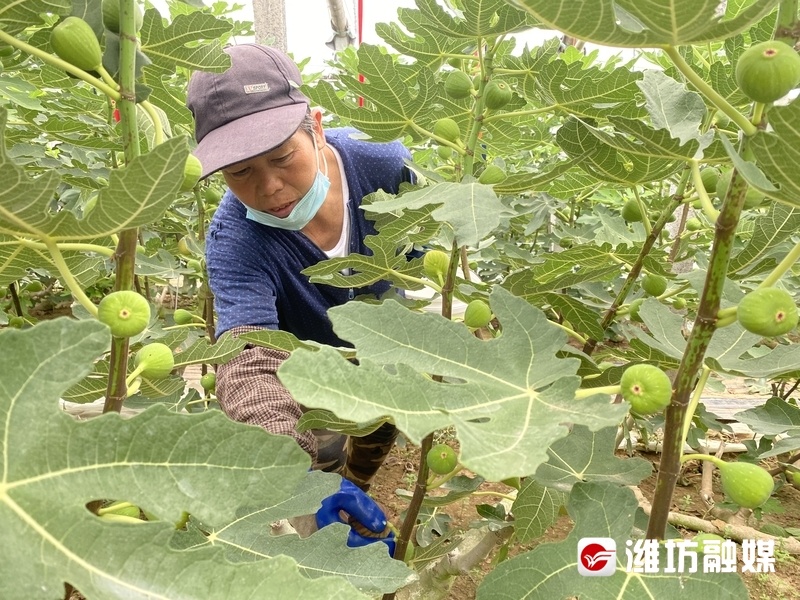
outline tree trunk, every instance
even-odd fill
[[[285,6],[284,0],[253,0],[255,38],[257,43],[271,46],[279,49],[287,53],[286,19]]]

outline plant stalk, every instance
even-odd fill
[[[734,236],[743,206],[748,183],[734,170],[729,190],[716,223],[716,233],[709,261],[709,266],[694,325],[687,341],[686,348],[673,384],[672,400],[666,411],[663,451],[654,495],[652,511],[646,534],[647,539],[664,539],[672,500],[679,473],[683,439],[683,429],[698,371],[702,368],[706,350],[716,329],[717,318],[729,261],[734,243]],[[749,138],[744,138],[743,147]]]
[[[669,206],[663,211],[658,220],[653,226],[643,245],[636,262],[632,265],[631,269],[621,289],[601,320],[600,327],[604,332],[610,326],[617,314],[619,307],[623,305],[641,271],[644,259],[648,254],[658,239],[671,214],[676,210],[683,200],[682,195],[689,177],[688,169],[683,175],[677,190]],[[582,351],[590,356],[594,350],[599,340],[589,339],[584,345]]]
[[[140,153],[135,97],[135,56],[137,43],[134,18],[134,0],[120,0],[120,66],[119,70],[120,98],[118,102],[124,156],[126,165],[130,164]],[[110,356],[109,375],[103,412],[120,412],[124,401],[128,395],[126,380],[129,346],[129,339],[113,337]],[[116,267],[115,290],[129,290],[133,288],[135,267],[135,252],[138,239],[137,228],[120,231],[116,252]]]

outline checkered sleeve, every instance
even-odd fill
[[[302,413],[301,407],[291,396],[289,392],[278,380],[276,372],[282,362],[289,356],[287,352],[255,346],[247,346],[237,357],[218,367],[216,390],[218,400],[223,411],[233,420],[260,426],[272,433],[292,436],[315,463],[317,456],[317,444],[316,439],[311,431],[300,433],[294,428]],[[248,332],[259,331],[258,327],[240,326],[231,329],[227,334],[235,336]]]

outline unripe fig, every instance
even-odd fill
[[[189,154],[184,167],[184,178],[180,187],[179,191],[183,192],[187,192],[192,190],[198,182],[202,173],[202,166],[199,160],[193,154]]]
[[[669,378],[662,370],[655,366],[647,364],[636,364],[627,368],[623,373],[620,383],[623,398],[631,404],[631,412],[641,415],[651,415],[662,411],[670,404],[672,392],[672,384]]]
[[[174,322],[178,325],[186,325],[192,323],[194,320],[194,316],[189,310],[179,308],[174,311],[173,316]]]
[[[449,262],[450,258],[448,254],[440,250],[428,250],[423,257],[423,270],[426,276],[433,281],[443,284],[445,278],[449,267]]]
[[[715,167],[708,167],[700,171],[701,179],[704,189],[708,194],[712,194],[715,192],[719,178],[721,174],[719,170]]]
[[[735,76],[738,86],[746,96],[752,100],[763,103],[768,103],[776,101],[786,95],[800,83],[800,57],[794,48],[783,42],[776,40],[769,40],[754,45],[749,48],[740,56],[735,69]]]
[[[112,32],[118,34],[120,30],[119,17],[119,13],[120,7],[119,0],[102,0],[102,15],[104,27]],[[141,29],[143,21],[143,12],[138,2],[134,2],[134,11],[135,29],[137,33]]]
[[[461,134],[459,125],[452,118],[441,118],[434,125],[433,134],[449,142],[455,142],[460,139]]]
[[[484,102],[486,107],[493,110],[497,110],[502,108],[512,99],[512,92],[507,82],[493,80],[488,83],[484,89]]]
[[[444,160],[448,160],[452,157],[453,151],[451,147],[441,145],[437,147],[437,153],[439,157]]]
[[[742,327],[755,334],[767,337],[782,335],[794,329],[798,322],[798,312],[792,296],[787,292],[778,288],[769,287],[765,288],[759,288],[745,295],[739,303],[737,309],[737,318]]]
[[[212,204],[217,204],[222,199],[223,193],[217,188],[213,186],[207,186],[204,191],[204,197],[206,202]]]
[[[466,73],[460,70],[456,70],[449,73],[446,78],[444,87],[446,94],[452,98],[459,100],[469,97],[473,88],[471,79]]]
[[[491,321],[492,313],[491,309],[487,303],[481,299],[471,300],[467,306],[464,315],[464,322],[468,327],[475,328],[485,327]]]
[[[80,18],[75,16],[69,16],[53,28],[50,38],[51,45],[56,54],[63,60],[85,71],[95,71],[102,65],[102,54],[99,42],[90,25]]]
[[[659,296],[666,291],[668,284],[666,279],[660,275],[652,274],[648,274],[642,279],[641,286],[646,293],[651,296]]]
[[[745,197],[744,208],[748,209],[755,208],[761,205],[766,199],[765,195],[754,188],[748,186]],[[728,192],[733,172],[729,169],[721,174],[718,180],[715,192],[717,196],[720,200],[724,200]]]
[[[439,475],[445,475],[450,473],[456,468],[458,461],[455,451],[448,444],[437,444],[432,447],[425,457],[430,470]]]
[[[623,206],[621,213],[623,218],[627,222],[639,222],[643,221],[643,216],[639,206],[638,201],[634,198],[627,200]]]
[[[769,499],[774,488],[774,482],[771,474],[758,465],[744,462],[728,462],[720,461],[717,465],[720,471],[721,482],[723,490],[728,497],[739,506],[752,509],[760,506]]]
[[[695,232],[703,229],[703,225],[701,220],[696,217],[692,217],[687,220],[685,225],[685,229],[691,232]]]
[[[205,391],[210,392],[214,390],[216,383],[216,376],[214,372],[210,372],[203,375],[200,379],[200,383],[202,387]]]
[[[141,333],[149,324],[151,312],[149,303],[143,296],[131,290],[120,290],[112,293],[104,297],[99,303],[97,319],[109,327],[113,336],[122,338],[135,336]]]
[[[492,185],[499,183],[505,179],[506,175],[504,171],[501,167],[492,164],[486,167],[479,177],[478,181],[483,184]]]
[[[177,243],[177,247],[178,253],[184,256],[191,256],[192,254],[188,246],[185,236],[179,239]]]
[[[629,310],[629,315],[631,319],[636,322],[643,322],[639,314],[639,310],[643,302],[644,298],[637,298],[630,303]]]
[[[140,373],[144,378],[157,380],[166,378],[174,368],[174,357],[171,349],[165,344],[158,342],[154,342],[140,349],[135,355],[134,364],[136,368],[143,366],[143,369]]]

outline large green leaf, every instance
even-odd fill
[[[282,520],[314,513],[319,507],[319,499],[328,495],[339,485],[339,477],[315,471],[303,480],[293,494],[275,503],[265,503],[257,509],[240,510],[235,519],[221,527],[213,528],[213,539],[200,532],[212,529],[202,523],[194,523],[188,534],[178,533],[174,542],[182,548],[221,547],[227,559],[236,563],[261,561],[282,555],[296,559],[301,574],[314,580],[335,574],[345,578],[356,587],[366,592],[390,593],[407,584],[415,575],[403,562],[390,559],[385,544],[378,543],[359,548],[350,548],[344,545],[350,528],[342,524],[335,524],[324,528],[303,539],[294,534],[274,535],[272,525]]]
[[[513,504],[514,523],[515,533],[521,543],[530,542],[542,536],[549,527],[555,523],[560,515],[561,507],[566,504],[567,494],[543,486],[535,478],[531,477],[526,479]]]
[[[215,527],[231,521],[241,506],[276,505],[291,496],[300,481],[307,476],[309,458],[290,437],[271,435],[259,428],[235,423],[217,411],[182,417],[157,406],[127,420],[114,412],[82,423],[58,409],[56,398],[90,369],[94,358],[108,349],[110,338],[107,328],[96,321],[57,319],[24,331],[10,330],[0,333],[0,352],[5,362],[0,394],[0,517],[3,523],[0,553],[5,575],[0,580],[0,596],[7,598],[59,597],[67,580],[90,598],[230,598],[232,588],[238,597],[359,597],[353,587],[337,578],[313,582],[302,576],[294,560],[283,558],[236,566],[224,561],[218,548],[185,553],[169,548],[175,522],[185,510]],[[90,500],[122,497],[166,521],[135,525],[112,524],[93,515],[85,507]]]
[[[605,481],[622,485],[636,485],[651,474],[652,468],[650,462],[641,458],[618,458],[614,456],[617,427],[605,428],[592,433],[584,426],[575,426],[569,435],[551,445],[548,450],[549,460],[538,468],[533,478],[546,487],[568,493],[577,482],[600,482]]]
[[[557,131],[557,142],[568,155],[574,158],[582,158],[579,165],[589,173],[605,181],[632,186],[636,184],[666,179],[680,168],[684,163],[672,158],[664,158],[662,151],[654,153],[652,148],[674,147],[678,146],[677,142],[670,139],[666,132],[651,131],[647,136],[648,143],[629,139],[621,135],[613,135],[578,119],[570,119]],[[654,138],[659,140],[653,143]]]
[[[753,268],[760,260],[779,249],[781,243],[788,241],[789,237],[800,229],[800,207],[793,208],[782,203],[774,203],[766,214],[755,220],[754,230],[749,239],[746,246],[731,258],[728,268],[729,274],[740,273]]]
[[[748,28],[770,12],[781,0],[755,0],[734,16],[727,16],[719,11],[720,3],[716,0],[675,0],[668,2],[657,0],[595,0],[591,2],[576,2],[569,0],[507,0],[512,4],[526,9],[542,22],[559,31],[582,40],[615,47],[655,47],[667,45],[675,46],[710,42],[729,37]]]
[[[42,23],[41,15],[51,13],[55,15],[64,16],[70,14],[72,6],[71,0],[18,0],[4,3],[0,8],[0,29],[11,35],[17,34],[33,24]]]
[[[462,5],[463,9],[458,16],[444,10],[436,0],[417,0],[417,9],[399,8],[398,13],[401,22],[408,24],[416,23],[430,32],[431,37],[461,38],[470,42],[480,37],[492,37],[529,28],[538,23],[523,11],[512,7],[504,0],[485,0],[465,2]]]
[[[800,435],[800,408],[778,397],[771,397],[764,405],[736,413],[736,420],[747,425],[754,431],[762,435],[773,436],[785,433],[796,436]]]
[[[154,9],[149,9],[145,14],[140,35],[141,49],[154,64],[166,68],[173,69],[178,66],[193,70],[221,72],[230,66],[230,58],[223,51],[219,39],[229,33],[232,28],[231,23],[207,13],[199,12],[177,15],[169,25],[165,26],[158,12]],[[210,40],[210,43],[198,44],[199,40]]]
[[[490,186],[478,183],[453,183],[445,182],[428,186],[391,199],[376,201],[365,207],[369,212],[380,213],[402,211],[409,208],[414,209],[433,205],[437,206],[430,214],[433,219],[450,224],[460,244],[475,246],[497,228],[502,217],[510,215],[510,211],[500,200]]]
[[[787,106],[775,106],[769,112],[770,131],[758,130],[751,143],[757,165],[768,174],[773,183],[778,185],[778,190],[762,189],[770,197],[794,207],[800,206],[800,182],[796,176],[797,165],[800,160],[800,103],[796,99]],[[760,188],[760,182],[748,176],[748,172],[742,173],[750,184]]]
[[[503,336],[489,341],[478,340],[463,325],[432,314],[413,313],[392,300],[379,305],[349,303],[328,311],[338,336],[354,343],[360,365],[354,365],[326,347],[315,353],[299,349],[281,366],[278,375],[299,403],[309,407],[329,409],[341,418],[361,422],[388,415],[415,444],[435,429],[455,425],[461,449],[461,462],[468,468],[490,480],[530,474],[546,459],[546,447],[568,433],[564,423],[582,423],[595,430],[618,422],[626,407],[610,404],[608,396],[594,396],[577,402],[573,397],[579,383],[577,359],[556,357],[565,344],[565,334],[547,320],[542,312],[498,287],[489,295],[492,308],[503,328]],[[429,375],[444,376],[445,383],[434,381]]]
[[[435,101],[439,95],[433,72],[427,68],[412,69],[399,64],[389,55],[376,46],[364,44],[358,48],[358,68],[367,81],[362,84],[355,75],[341,74],[337,80],[338,84],[346,89],[355,98],[362,96],[365,100],[365,106],[360,107],[353,101],[341,98],[341,94],[327,81],[321,79],[315,87],[303,86],[302,90],[313,102],[322,106],[377,141],[392,141],[408,135],[417,140],[424,137],[418,127],[426,127],[432,130],[434,119]]]
[[[608,483],[579,483],[574,486],[569,498],[567,508],[576,525],[564,541],[540,545],[530,552],[519,555],[500,564],[482,581],[478,589],[477,600],[501,598],[508,600],[539,598],[584,598],[594,600],[629,600],[673,598],[748,598],[748,591],[737,573],[694,574],[661,572],[652,574],[626,572],[626,541],[634,537],[634,518],[639,505],[631,490]],[[581,577],[577,570],[577,548],[579,540],[585,537],[605,537],[614,539],[617,547],[615,574],[605,577]],[[666,567],[668,549],[663,546],[656,546],[660,569]]]
[[[58,183],[58,176],[54,171],[50,171],[33,180],[7,156],[2,140],[7,114],[5,110],[0,110],[0,204],[0,232],[12,235],[42,238],[46,236],[57,241],[92,240],[117,233],[120,229],[131,228],[150,223],[162,216],[175,197],[183,177],[183,170],[188,152],[186,137],[173,138],[158,146],[151,152],[135,159],[126,168],[113,170],[108,187],[102,189],[95,208],[83,219],[78,219],[69,211],[50,213],[50,203]]]

